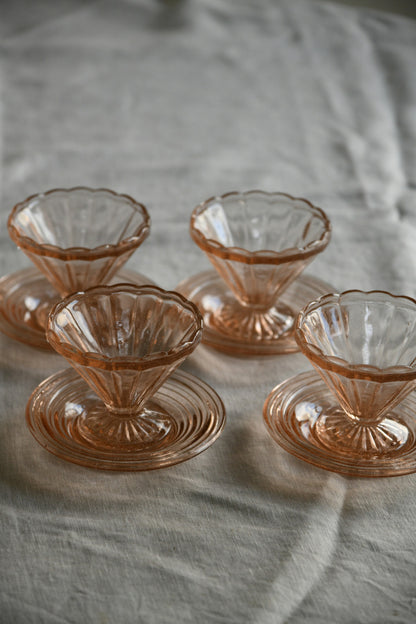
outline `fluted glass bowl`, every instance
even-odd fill
[[[70,363],[102,399],[110,416],[139,414],[147,398],[151,396],[164,381],[198,345],[202,332],[202,319],[196,307],[178,294],[152,286],[137,287],[125,284],[108,287],[97,287],[68,297],[51,311],[46,332],[47,338],[52,347]]]
[[[36,347],[49,348],[45,335],[45,327],[50,309],[59,300],[71,293],[100,284],[128,281],[136,284],[153,283],[151,279],[135,271],[127,271],[122,268],[131,255],[150,234],[150,218],[145,207],[130,197],[107,189],[92,189],[84,187],[76,187],[71,189],[57,189],[31,196],[14,207],[8,219],[8,228],[11,239],[23,250],[35,266],[3,277],[0,281],[0,330],[13,338]]]
[[[248,351],[261,353],[264,345],[269,345],[273,353],[273,345],[293,330],[293,322],[298,312],[282,301],[282,297],[288,288],[314,258],[325,249],[329,242],[331,229],[329,221],[324,212],[304,199],[296,198],[283,193],[268,193],[256,190],[244,193],[234,192],[209,199],[194,209],[191,217],[190,230],[192,238],[205,253],[228,288],[229,294],[219,296],[215,310],[208,302],[204,321],[227,339],[238,342],[243,353],[245,342]]]
[[[40,194],[31,196],[14,207],[8,219],[8,228],[11,239],[20,247],[63,297],[73,292],[106,282],[123,266],[130,256],[145,239],[150,232],[150,218],[145,207],[129,196],[119,194],[107,189],[92,189],[84,187],[76,187],[69,189],[56,189]]]
[[[46,393],[38,388],[29,403],[27,417],[32,432],[41,444],[59,456],[85,465],[113,469],[141,469],[156,468],[183,460],[202,450],[212,442],[222,429],[224,417],[221,401],[209,387],[190,375],[172,373],[197,346],[202,335],[202,318],[197,308],[178,293],[163,290],[155,286],[136,286],[129,284],[119,284],[112,286],[99,286],[69,296],[51,310],[47,328],[47,339],[55,350],[67,359],[86,384],[67,370],[48,382]]]
[[[364,476],[391,476],[416,471],[416,401],[413,391],[416,387],[416,301],[406,296],[396,296],[384,291],[367,292],[352,290],[337,294],[328,294],[309,304],[298,316],[295,329],[295,337],[301,350],[313,365],[324,383],[320,382],[312,375],[296,380],[285,382],[286,399],[282,398],[282,389],[274,392],[265,415],[270,428],[278,437],[285,438],[282,445],[295,454],[322,467],[349,474]],[[280,392],[281,402],[280,425],[272,422],[273,403]]]

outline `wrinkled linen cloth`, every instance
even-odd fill
[[[254,188],[284,191],[311,199],[326,211],[333,225],[332,242],[307,270],[340,290],[360,287],[416,296],[416,21],[384,13],[295,0],[196,0],[169,2],[150,0],[43,0],[39,2],[5,0],[0,7],[1,200],[0,267],[2,276],[29,265],[29,261],[9,240],[5,221],[13,205],[30,194],[56,187],[102,186],[130,194],[147,206],[152,218],[152,234],[127,264],[168,289],[190,275],[209,268],[209,262],[188,235],[191,208],[214,194]],[[302,355],[238,359],[201,346],[182,367],[211,384],[224,400],[229,420],[218,442],[196,458],[165,470],[137,473],[106,473],[66,463],[40,448],[25,425],[25,407],[30,393],[47,376],[68,366],[58,355],[41,352],[0,335],[0,490],[1,544],[0,621],[5,624],[169,623],[262,624],[416,622],[416,475],[383,479],[351,479],[313,467],[287,454],[270,437],[262,421],[262,406],[273,386],[311,366]]]

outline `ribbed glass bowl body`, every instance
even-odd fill
[[[112,286],[96,287],[70,296],[57,304],[50,313],[46,333],[48,341],[55,350],[65,357],[103,401],[109,413],[123,417],[140,412],[147,399],[162,385],[165,380],[198,345],[202,331],[202,319],[196,307],[177,293],[163,290],[155,286],[135,286],[131,284],[119,284]]]
[[[315,302],[311,302],[299,315],[295,327],[295,337],[302,352],[307,356],[337,400],[343,411],[327,423],[328,436],[344,440],[346,447],[358,452],[379,454],[388,451],[399,444],[399,439],[407,436],[403,429],[397,428],[397,435],[383,426],[385,419],[416,386],[416,301],[407,297],[397,296],[381,291],[364,292],[355,290],[337,294],[325,295]]]
[[[107,189],[93,189],[85,187],[77,187],[69,189],[54,189],[47,192],[31,196],[14,207],[8,219],[8,228],[10,237],[42,272],[62,296],[99,284],[108,282],[149,234],[150,228],[150,218],[145,207],[130,197]]]
[[[293,322],[293,316],[288,308],[279,304],[279,297],[299,275],[318,253],[322,252],[329,243],[331,229],[329,221],[324,212],[306,200],[279,193],[268,193],[261,191],[251,191],[244,193],[235,192],[209,199],[194,209],[191,217],[190,230],[192,238],[205,253],[234,296],[234,300],[225,302],[216,312],[216,324],[220,333],[237,335],[248,342],[274,340],[291,329]]]

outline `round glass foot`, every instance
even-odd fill
[[[274,307],[265,311],[260,311],[241,306],[236,300],[225,299],[222,304],[212,315],[211,322],[211,326],[216,328],[219,332],[232,339],[250,344],[258,342],[276,341],[284,334],[291,330],[294,320],[293,312],[289,307],[285,306]]]
[[[72,430],[71,435],[96,448],[104,448],[109,450],[120,451],[137,452],[147,447],[167,443],[166,437],[174,434],[175,423],[170,416],[157,409],[145,409],[140,413],[129,418],[119,418],[108,412],[103,404],[97,401],[86,410],[84,408],[71,422]]]
[[[266,315],[257,313],[251,316],[247,314],[247,308],[240,305],[218,273],[214,271],[207,271],[190,277],[179,284],[175,289],[196,304],[204,318],[204,329],[202,342],[209,346],[232,355],[250,356],[274,355],[294,352],[299,350],[292,331],[293,321],[300,309],[310,301],[326,293],[334,291],[334,287],[307,274],[301,274],[282,294],[277,308],[272,308]]]

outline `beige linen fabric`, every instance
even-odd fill
[[[333,224],[333,242],[308,270],[338,288],[379,288],[410,295],[416,295],[416,23],[408,19],[375,12],[293,0],[194,0],[170,2],[151,0],[43,0],[38,2],[5,0],[0,7],[1,202],[0,271],[5,275],[29,264],[7,237],[6,218],[13,204],[32,193],[59,186],[104,186],[130,194],[147,205],[153,221],[151,235],[128,264],[170,289],[187,276],[209,267],[207,261],[188,235],[188,221],[193,206],[213,194],[253,188],[280,190],[312,199],[327,212]],[[269,438],[262,421],[262,403],[275,384],[310,367],[300,354],[263,360],[230,358],[201,346],[183,367],[210,383],[224,399],[229,419],[223,435],[207,452],[188,462],[160,472],[108,475],[57,460],[34,442],[24,423],[25,406],[30,393],[45,377],[67,365],[57,356],[40,353],[0,335],[0,495],[1,539],[0,620],[6,624],[170,623],[261,624],[407,623],[416,621],[416,475],[384,480],[349,479],[308,466],[285,453]]]

